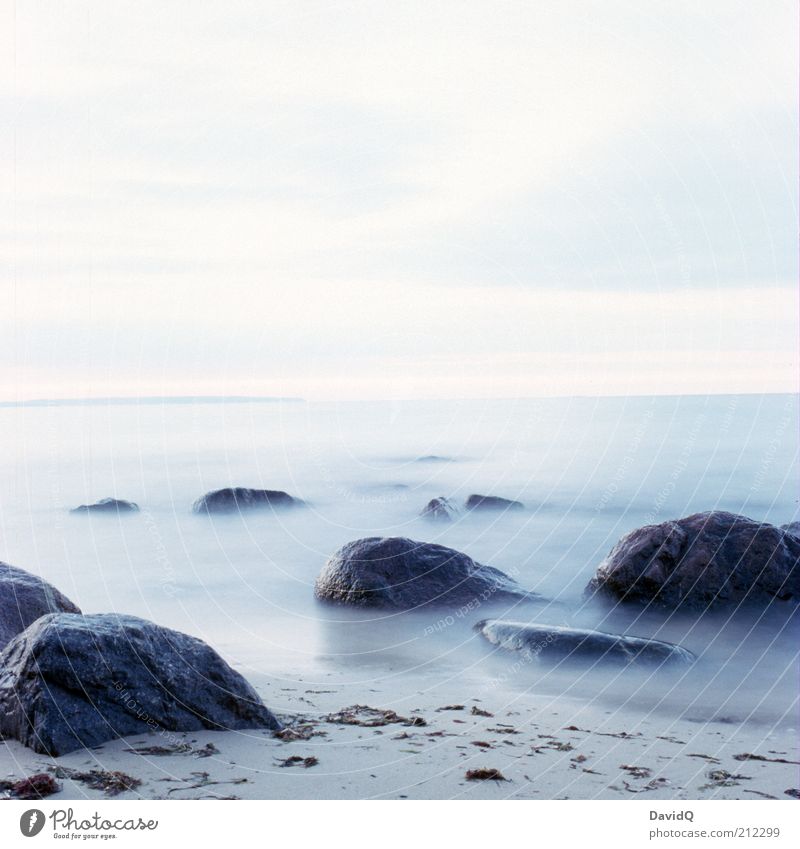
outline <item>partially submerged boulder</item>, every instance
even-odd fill
[[[69,511],[74,514],[83,513],[115,513],[138,512],[139,508],[136,503],[125,500],[113,498],[104,498],[94,503],[85,505],[81,505]]]
[[[0,656],[0,736],[16,739],[40,753],[58,756],[81,747],[91,747],[117,737],[159,731],[186,731],[261,728],[276,730],[281,726],[251,686],[210,647],[198,639],[133,616],[102,614],[87,616],[60,613],[43,616],[9,643]]]
[[[14,638],[42,615],[55,612],[80,613],[79,608],[58,590],[42,578],[33,575],[22,569],[0,562],[0,651]]]
[[[539,597],[524,590],[510,577],[495,568],[477,563],[465,554],[443,546],[399,537],[371,537],[348,542],[329,559],[316,581],[314,594],[322,600],[359,606],[409,609],[427,605],[457,606],[479,601],[505,601]]]
[[[680,646],[666,642],[625,635],[615,635],[600,631],[495,620],[485,620],[475,625],[475,629],[491,643],[507,650],[524,652],[530,659],[540,659],[545,662],[556,663],[565,660],[595,663],[670,665],[689,665],[696,659],[693,654]]]
[[[192,509],[194,513],[231,513],[260,508],[274,508],[283,509],[301,506],[305,503],[285,492],[279,491],[235,487],[216,490],[205,494],[195,502]]]
[[[467,510],[502,511],[510,510],[517,511],[524,509],[524,505],[521,502],[496,496],[489,496],[476,494],[472,494],[467,498],[465,506]]]
[[[600,565],[586,589],[588,593],[598,593],[621,601],[655,605],[672,609],[682,606],[701,609],[746,603],[763,605],[776,600],[783,601],[800,598],[800,538],[785,530],[738,515],[720,511],[712,511],[637,529],[623,537]]]
[[[455,520],[458,515],[458,510],[446,497],[437,497],[428,502],[420,514],[421,517],[434,521],[445,523],[449,523]]]

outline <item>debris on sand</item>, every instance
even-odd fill
[[[643,779],[651,777],[652,773],[651,769],[646,767],[627,764],[620,764],[619,769],[626,771],[631,777]]]
[[[493,717],[494,714],[486,710],[484,710],[475,706],[472,706],[470,711],[471,715],[475,716],[488,717]]]
[[[500,727],[486,728],[487,732],[502,734],[519,734],[520,732],[510,726],[504,726]]]
[[[623,731],[619,732],[593,732],[601,736],[605,736],[622,739],[631,739],[643,736],[642,735],[641,732],[630,732]]]
[[[478,768],[465,771],[465,778],[470,781],[484,781],[488,780],[499,781],[509,781],[498,769],[492,768]]]
[[[789,788],[784,791],[784,794],[791,797],[796,799],[800,799],[800,789],[794,788]]]
[[[728,787],[738,785],[741,780],[751,780],[750,776],[739,774],[733,774],[724,769],[717,769],[709,772],[708,777],[711,783],[703,786],[699,789],[710,789],[720,787]]]
[[[9,793],[13,798],[25,800],[33,800],[45,798],[60,791],[61,787],[48,773],[38,773],[15,782],[3,781],[0,789]]]
[[[141,747],[123,749],[123,752],[128,753],[146,756],[166,756],[180,754],[189,754],[193,749],[190,743],[183,743],[170,745],[166,746],[160,745],[145,746]]]
[[[661,789],[669,783],[668,779],[662,778],[653,779],[645,785],[637,788],[630,785],[627,781],[623,781],[626,790],[631,793],[640,793],[658,790]]]
[[[274,732],[272,737],[288,742],[310,739],[315,736],[327,736],[327,732],[317,730],[314,725],[307,723],[291,726],[287,726],[278,731]]]
[[[51,770],[59,778],[67,778],[84,784],[91,789],[102,791],[109,797],[115,796],[123,792],[134,790],[142,784],[141,780],[120,771],[109,771],[98,769],[87,771],[82,771],[62,766],[56,766]]]
[[[760,755],[749,753],[740,753],[742,754],[733,755],[733,759],[737,761],[759,761],[785,764],[800,765],[800,761],[789,760],[782,758],[772,758]]]
[[[279,767],[290,767],[302,765],[305,769],[316,765],[319,763],[318,758],[311,756],[304,757],[302,756],[295,755],[284,759],[279,759]]]
[[[753,794],[765,798],[774,800],[778,797],[756,790],[746,789],[742,792]]]
[[[436,709],[437,712],[448,711],[461,711],[465,709],[465,706],[462,704],[454,704],[450,705],[446,705]]]
[[[401,724],[411,726],[424,726],[428,724],[422,716],[416,716],[411,718],[398,715],[395,711],[374,708],[364,705],[354,705],[342,709],[338,712],[324,716],[326,721],[337,724],[356,725],[367,727],[374,727],[392,724]]]
[[[493,748],[491,743],[484,741],[471,741],[471,745],[486,749]]]
[[[688,757],[703,759],[716,764],[720,763],[720,760],[716,757],[705,754],[699,753],[689,753],[685,756]],[[735,759],[739,759],[735,755]]]

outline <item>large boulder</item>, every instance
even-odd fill
[[[152,732],[264,728],[276,730],[281,726],[249,684],[203,641],[133,616],[105,614],[87,616],[58,613],[42,617],[8,644],[0,656],[0,737],[15,738],[40,753],[57,756],[82,747],[91,747],[117,737]]]
[[[0,561],[0,650],[6,646],[14,637],[43,615],[55,612],[80,613],[79,608],[58,590],[46,581],[23,570]]]
[[[83,513],[115,513],[138,512],[139,508],[136,503],[124,500],[112,498],[105,498],[91,504],[81,505],[69,511],[74,514]]]
[[[459,606],[478,601],[507,601],[539,597],[525,591],[510,577],[495,568],[477,563],[465,554],[443,546],[399,537],[373,537],[356,540],[346,544],[329,559],[316,581],[314,594],[322,600],[359,606],[409,609],[427,605],[444,606]]]
[[[495,620],[485,620],[476,624],[475,629],[491,643],[507,650],[520,651],[533,660],[539,659],[549,663],[557,663],[564,660],[627,665],[689,665],[696,657],[686,649],[671,643],[625,635],[614,635],[599,631]]]
[[[623,537],[600,565],[586,589],[588,593],[599,593],[622,601],[656,605],[668,608],[687,607],[701,609],[746,603],[763,605],[775,600],[786,601],[800,597],[800,538],[785,530],[738,515],[719,511],[712,511],[637,529]]]
[[[476,494],[472,494],[467,498],[465,506],[467,510],[502,511],[511,510],[518,511],[524,509],[524,505],[521,502],[496,496],[489,496]]]
[[[453,521],[457,518],[458,514],[457,508],[445,497],[438,497],[429,501],[420,513],[420,517],[441,523],[449,523]]]
[[[207,493],[195,502],[192,509],[194,513],[231,513],[260,508],[277,508],[281,509],[302,506],[304,502],[282,491],[264,490],[239,487],[225,488]]]

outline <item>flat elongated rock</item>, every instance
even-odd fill
[[[421,512],[419,516],[434,521],[444,523],[449,523],[453,521],[457,518],[458,512],[455,506],[446,497],[437,497],[428,502]]]
[[[605,595],[622,601],[676,608],[682,606],[700,609],[742,604],[765,605],[775,600],[786,601],[800,598],[800,538],[787,530],[722,511],[713,511],[637,529],[623,537],[600,565],[586,589],[588,593]]]
[[[695,656],[686,649],[671,643],[625,635],[615,635],[599,631],[496,620],[485,620],[476,624],[475,629],[491,643],[504,649],[523,652],[535,659],[550,663],[556,663],[566,659],[595,663],[675,665],[689,665],[695,660]]]
[[[282,491],[264,490],[239,487],[221,489],[207,493],[195,502],[192,509],[194,513],[231,513],[260,508],[277,508],[281,509],[302,506],[303,502]]]
[[[0,561],[0,651],[14,638],[42,615],[57,612],[80,613],[79,608],[48,582],[23,570]]]
[[[0,737],[14,738],[38,752],[56,756],[83,747],[91,747],[113,738],[150,732],[265,728],[277,730],[281,726],[246,680],[203,641],[136,617],[112,614],[86,616],[60,613],[43,616],[8,644],[0,656]]]
[[[104,498],[94,503],[86,505],[81,505],[69,511],[74,514],[83,513],[113,513],[136,512],[140,510],[136,503],[124,500],[112,498]]]
[[[506,574],[492,567],[477,563],[461,552],[442,546],[401,537],[374,537],[356,540],[345,545],[328,560],[315,584],[315,596],[327,601],[360,606],[408,609],[429,605],[457,606],[477,601],[499,601],[524,598],[537,599],[535,594],[527,592]]]
[[[465,506],[467,510],[503,511],[510,510],[518,511],[524,509],[524,505],[521,502],[495,496],[489,496],[473,494],[467,498]]]

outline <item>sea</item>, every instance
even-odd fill
[[[761,610],[671,614],[586,600],[584,589],[597,567],[620,537],[638,527],[709,510],[725,510],[780,525],[798,519],[798,396],[771,394],[431,401],[323,401],[201,398],[52,402],[0,407],[0,559],[47,578],[88,613],[117,611],[143,617],[206,640],[258,687],[272,692],[341,683],[358,692],[391,686],[399,697],[444,684],[467,693],[494,685],[504,695],[544,694],[702,722],[743,723],[788,729],[797,725],[799,628],[796,604],[788,603]],[[314,599],[314,581],[329,556],[347,541],[370,536],[400,536],[447,545],[508,573],[546,599],[540,604],[482,605],[467,611],[367,611],[328,606]],[[520,662],[513,654],[489,645],[472,627],[486,617],[591,628],[677,642],[699,656],[692,668],[672,672]],[[302,510],[212,517],[192,514],[192,503],[207,491],[230,486],[284,490],[308,503]],[[473,492],[521,500],[524,511],[500,513],[464,513],[452,524],[432,523],[419,515],[426,502],[441,495],[461,505]],[[141,509],[130,515],[73,515],[70,508],[106,497],[133,500]]]

